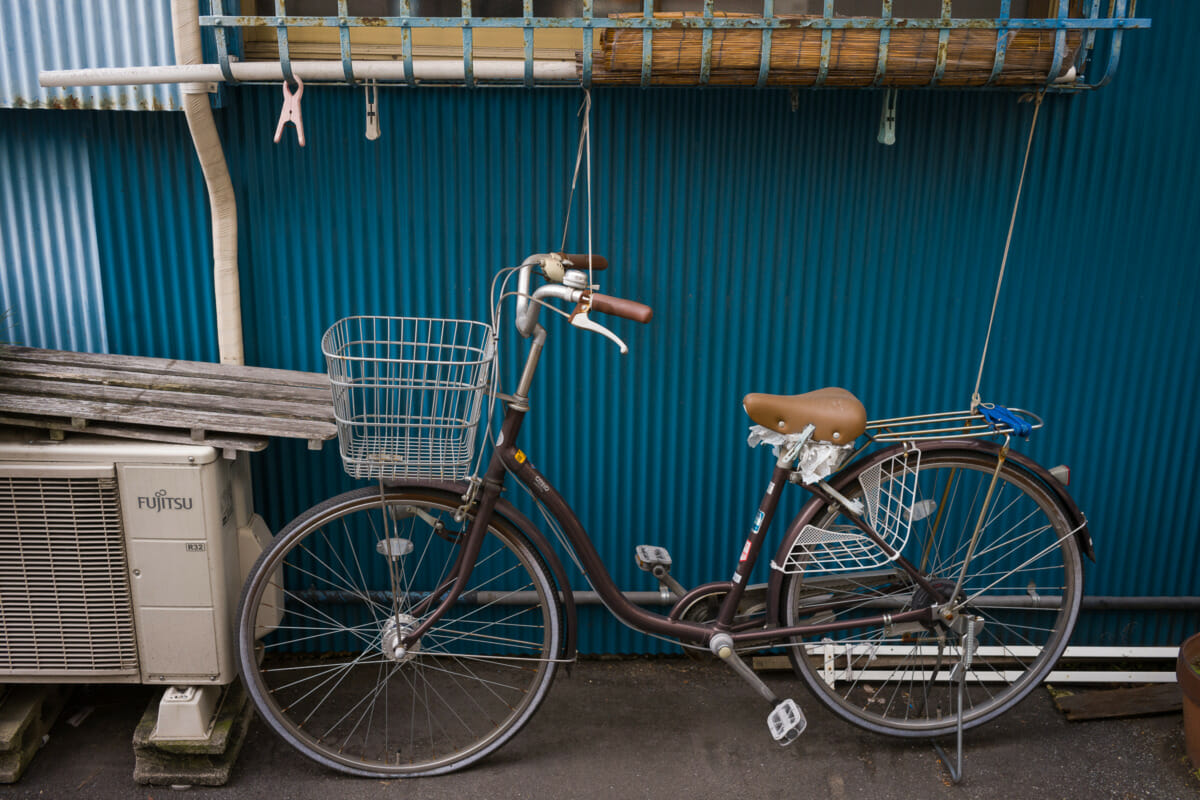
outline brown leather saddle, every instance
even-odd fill
[[[842,388],[828,387],[802,394],[789,396],[755,393],[747,394],[743,401],[744,409],[753,422],[766,428],[784,434],[799,433],[809,424],[815,425],[813,440],[847,445],[864,433],[867,420],[865,407],[852,393]]]

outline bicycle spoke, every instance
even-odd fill
[[[962,592],[948,609],[967,615],[980,615],[985,622],[976,635],[981,648],[964,676],[963,721],[966,728],[985,722],[1015,704],[1049,671],[1070,635],[1082,590],[1079,552],[1064,513],[1040,483],[1009,464],[997,471],[996,460],[978,452],[935,451],[923,453],[916,478],[916,497],[937,502],[936,510],[912,528],[905,550],[909,563],[922,564],[922,572],[944,598],[963,575]],[[933,605],[933,596],[903,575],[885,570],[860,576],[787,575],[782,616],[788,624],[841,621],[847,630],[822,634],[829,644],[801,642],[789,651],[800,675],[832,711],[870,730],[905,736],[934,735],[953,731],[956,704],[951,673],[963,658],[962,627],[945,623],[939,617],[927,623],[877,624],[869,620]],[[837,511],[811,521],[819,528],[833,530],[844,524]],[[833,652],[834,685],[827,684],[821,660]],[[1035,607],[1038,598],[1054,598],[1049,607]],[[892,455],[888,450],[879,455],[880,462]]]
[[[403,649],[399,645],[442,601],[457,579],[452,572],[466,533],[432,526],[435,519],[450,520],[459,498],[430,490],[374,488],[349,493],[329,510],[316,510],[308,528],[299,520],[280,534],[250,579],[239,623],[243,673],[260,714],[272,727],[313,759],[349,772],[382,776],[441,772],[477,760],[507,741],[534,712],[553,676],[561,634],[556,593],[536,553],[518,537],[488,527],[461,601],[450,606],[426,633]],[[263,662],[247,667],[247,637],[262,634]],[[517,592],[534,600],[514,606],[506,601]],[[472,602],[482,592],[488,595],[485,603]]]

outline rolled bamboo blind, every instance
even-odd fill
[[[940,30],[899,28],[890,31],[881,86],[895,87],[929,85],[936,72]],[[817,83],[821,63],[822,30],[809,28],[775,29],[771,38],[768,85],[811,86]],[[871,85],[875,81],[881,36],[879,29],[847,29],[831,30],[828,73],[824,85],[851,87]],[[938,85],[968,87],[986,85],[993,72],[998,32],[986,29],[951,29],[948,35],[945,71]],[[652,33],[651,85],[685,85],[701,83],[702,30],[673,28]],[[709,83],[719,85],[753,85],[758,81],[762,49],[761,30],[713,30]],[[1053,64],[1056,34],[1053,30],[1007,31],[1005,62],[993,85],[1008,86],[1045,82]],[[641,82],[644,31],[637,28],[604,29],[598,37],[591,78],[597,84],[637,84]],[[1079,31],[1068,31],[1060,75],[1072,66],[1083,36]],[[655,13],[656,20],[701,16],[695,12]],[[822,17],[780,15],[777,19],[791,21],[818,20]],[[713,17],[750,17],[754,15],[716,12]],[[641,14],[620,14],[613,17],[637,18]]]

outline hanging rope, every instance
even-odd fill
[[[582,117],[580,135],[574,172],[569,195],[560,251],[565,253],[574,195],[577,186],[581,165],[586,167],[585,181],[586,185],[587,239],[587,248],[589,279],[589,285],[593,284],[591,267],[592,255],[592,205],[590,143],[590,111],[591,105],[590,90],[585,89],[583,101],[577,115]]]
[[[1031,124],[1021,172],[1000,267],[995,293],[976,382],[971,401],[971,412],[975,411],[981,402],[980,389],[981,382],[1000,294],[1003,282],[1019,205],[1030,152],[1040,109],[1044,96],[1044,92],[1038,92],[1036,96],[1034,115]]]

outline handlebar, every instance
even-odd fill
[[[623,298],[592,292],[590,299],[590,309],[642,323],[648,323],[653,315],[653,308],[638,302]]]
[[[588,264],[588,255],[550,253],[530,255],[520,266],[517,293],[516,326],[522,337],[529,338],[537,327],[541,303],[536,301],[552,298],[578,304],[584,297],[588,298],[588,309],[643,323],[649,322],[654,312],[648,305],[622,298],[593,292],[586,285],[588,276],[563,272],[563,265],[574,267]],[[530,292],[531,275],[534,267],[540,267],[553,280],[565,280],[563,283],[547,283]],[[591,261],[593,271],[607,268],[609,262],[601,256],[593,255]],[[586,327],[596,330],[603,328],[591,321]],[[618,339],[608,331],[611,338],[620,343]],[[578,315],[577,311],[572,317],[573,323]],[[547,269],[551,264],[557,269]]]
[[[589,255],[587,254],[553,253],[557,256],[566,264],[578,269],[585,270],[589,269]],[[594,254],[590,256],[590,269],[593,271],[602,271],[607,269],[609,265],[605,257]]]

